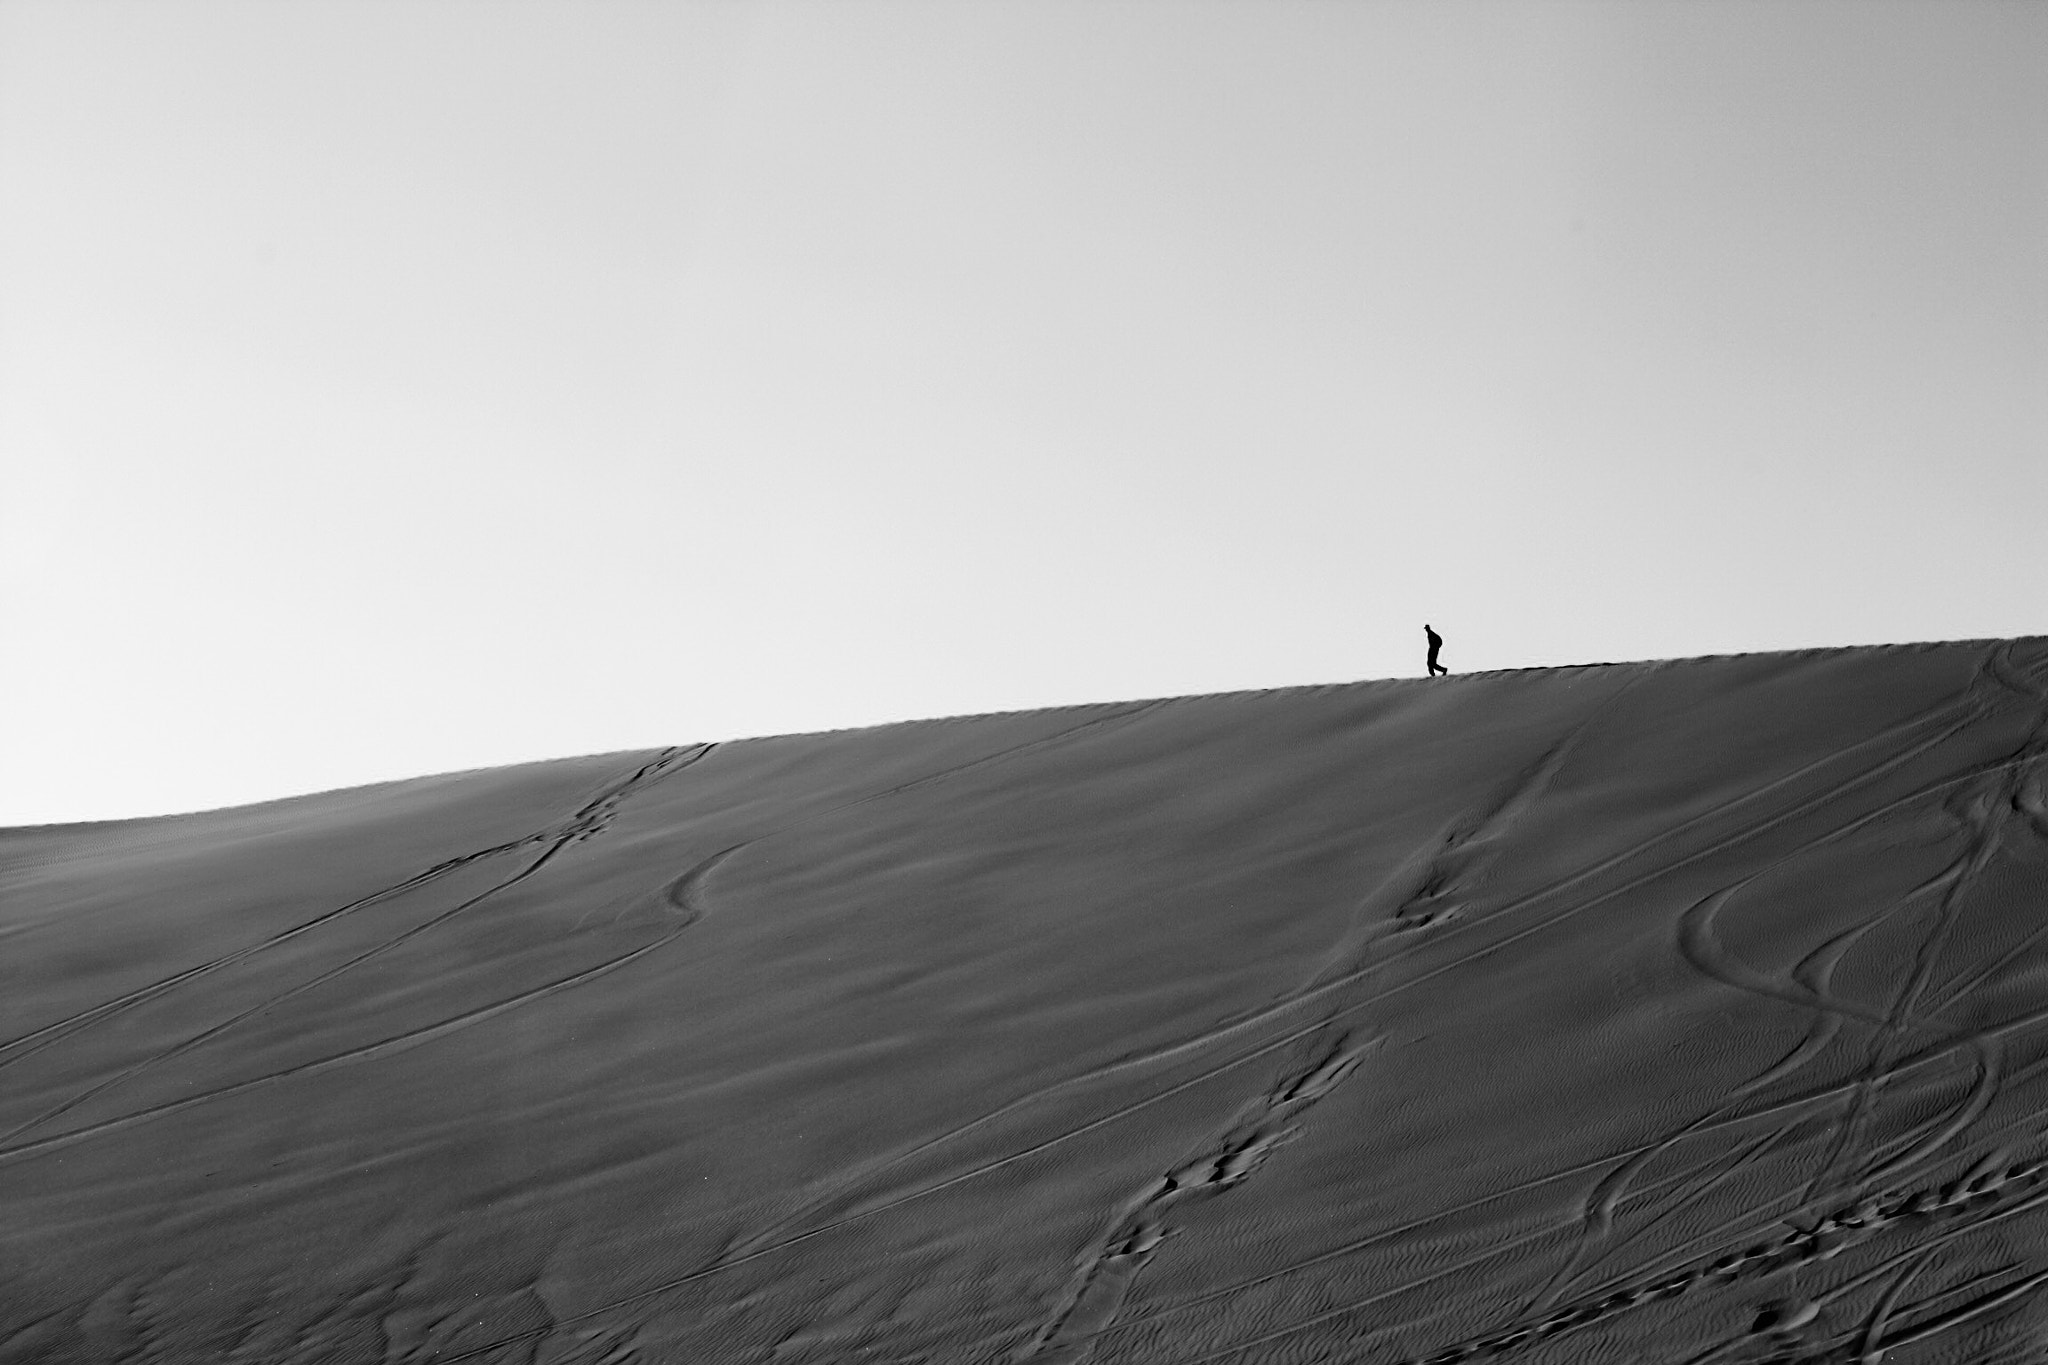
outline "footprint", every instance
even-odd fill
[[[1113,1224],[1112,1229],[1078,1271],[1060,1305],[1037,1336],[1011,1356],[1014,1361],[1046,1365],[1078,1365],[1091,1354],[1101,1334],[1112,1326],[1139,1271],[1171,1232],[1165,1216],[1181,1200],[1225,1193],[1252,1177],[1277,1148],[1299,1134],[1300,1126],[1286,1122],[1328,1095],[1355,1071],[1372,1043],[1354,1045],[1341,1035],[1327,1055],[1297,1076],[1283,1080],[1244,1117],[1222,1132],[1199,1156],[1173,1166]]]
[[[1959,1214],[1971,1206],[1988,1205],[2048,1177],[2048,1157],[2014,1160],[2001,1148],[1982,1158],[1967,1172],[1936,1187],[1869,1197],[1826,1213],[1812,1227],[1796,1227],[1767,1241],[1738,1248],[1649,1284],[1555,1310],[1532,1325],[1447,1346],[1435,1354],[1411,1358],[1397,1365],[1436,1365],[1505,1353],[1644,1304],[1675,1297],[1706,1283],[1725,1284],[1827,1259],[1901,1222]],[[1749,1332],[1781,1342],[1802,1332],[1819,1318],[1819,1305],[1807,1298],[1792,1298],[1763,1305]],[[1790,1344],[1759,1360],[1755,1365],[1793,1365],[1814,1358],[1807,1349]]]

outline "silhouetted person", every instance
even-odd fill
[[[1425,629],[1427,644],[1427,662],[1428,676],[1432,677],[1441,674],[1447,675],[1449,670],[1440,664],[1438,656],[1444,640],[1426,622]]]

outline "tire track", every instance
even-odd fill
[[[1824,1052],[1839,1034],[1845,1016],[1830,1008],[1817,1008],[1804,1038],[1780,1061],[1737,1088],[1736,1096],[1746,1098],[1795,1073]],[[1795,965],[1791,976],[1817,1002],[1832,998],[1832,976],[1840,961],[1864,936],[1894,912],[1888,910],[1828,940]],[[1914,893],[1909,893],[1899,904],[1908,903]]]
[[[1867,1318],[1856,1344],[1855,1352],[1858,1359],[1876,1365],[1883,1353],[1882,1342],[1889,1319],[1905,1289],[1933,1257],[1934,1249],[1928,1248],[1915,1254],[1882,1293]]]
[[[1596,1256],[1564,1281],[1555,1296],[1519,1317],[1525,1321],[1536,1313],[1547,1311],[1568,1297],[1584,1297],[1582,1286],[1598,1269],[1602,1262],[1613,1258],[1683,1210],[1698,1204],[1705,1196],[1768,1156],[1779,1144],[1798,1129],[1797,1121],[1789,1122],[1739,1147],[1724,1166],[1705,1178],[1673,1190],[1663,1207],[1619,1238],[1603,1241]],[[1661,1192],[1654,1189],[1643,1192],[1646,1199],[1656,1198]],[[1727,1232],[1733,1224],[1725,1224],[1714,1230],[1715,1235]]]
[[[1607,1255],[1620,1248],[1609,1244],[1620,1206],[1641,1172],[1691,1134],[1692,1124],[1633,1154],[1596,1183],[1581,1201],[1578,1235],[1568,1256],[1541,1289],[1513,1316],[1517,1323],[1533,1320],[1555,1307],[1590,1267],[1587,1262],[1597,1254]],[[1734,1175],[1754,1156],[1766,1151],[1793,1129],[1795,1122],[1789,1122],[1740,1151],[1735,1162],[1701,1184],[1688,1186],[1647,1225],[1655,1224]],[[1713,1117],[1726,1113],[1726,1106],[1709,1113]]]
[[[1741,1102],[1795,1073],[1824,1051],[1839,1032],[1844,1015],[1825,1007],[1831,991],[1832,974],[1839,961],[1860,937],[1883,918],[1882,914],[1854,927],[1821,945],[1794,967],[1793,977],[1821,1004],[1805,1037],[1783,1059],[1731,1091],[1731,1103],[1709,1112],[1709,1118],[1731,1113]],[[1692,1191],[1635,1230],[1605,1248],[1604,1256],[1616,1253],[1743,1166],[1741,1158],[1725,1172]],[[1765,1150],[1791,1131],[1799,1120],[1793,1120],[1759,1141]],[[1691,1135],[1691,1125],[1671,1135],[1680,1139]]]
[[[1847,1019],[1869,1024],[1882,1033],[1896,1036],[1911,1024],[1980,1049],[1980,1084],[1964,1102],[1961,1123],[1947,1125],[1921,1156],[1946,1142],[1984,1110],[1996,1092],[1999,1060],[1994,1048],[1982,1040],[1971,1041],[1915,1013],[1912,999],[1903,994],[1883,1016],[1832,997],[1827,987],[1835,965],[1855,942],[1926,892],[1947,883],[1944,911],[1956,903],[1957,887],[1969,878],[1970,854],[1884,911],[1823,944],[1794,970],[1802,990],[1796,991],[1750,969],[1720,944],[1713,930],[1714,919],[1735,895],[1792,858],[1812,851],[1822,839],[1701,900],[1681,917],[1678,939],[1681,956],[1704,975],[1747,992],[1813,1009],[1828,1026],[1815,1029],[1789,1057],[1737,1091],[1738,1096],[1754,1092],[1764,1083],[1780,1079],[1819,1051]],[[1875,1078],[1897,1074],[1880,1056],[1857,1078],[1850,1102],[1869,1091]],[[1808,1202],[1821,1196],[1818,1181],[1808,1190]],[[1903,1158],[1886,1169],[1912,1164]]]
[[[1852,1189],[1921,1164],[1980,1120],[2001,1091],[2003,1080],[2003,1050],[2000,1038],[1974,1040],[1970,1045],[1979,1054],[1976,1081],[1955,1112],[1923,1139],[1918,1140],[1904,1155],[1861,1169],[1847,1187]]]
[[[1835,1141],[1812,1178],[1809,1193],[1813,1198],[1828,1190],[1836,1166],[1859,1145],[1881,1099],[1885,1067],[1916,1008],[1935,967],[1962,914],[1965,896],[1976,884],[1999,845],[1998,801],[1989,799],[1964,802],[1968,816],[1963,817],[1972,837],[1944,894],[1936,920],[1915,955],[1911,972],[1896,994],[1870,1046],[1862,1075]],[[2007,774],[2001,786],[2010,785],[2012,774]]]

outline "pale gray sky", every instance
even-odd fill
[[[2048,483],[2048,5],[2013,3],[1063,3],[571,4],[0,1],[0,824],[160,813],[529,758],[976,711],[1420,673],[1424,619],[1462,670],[2048,630],[2038,554]]]

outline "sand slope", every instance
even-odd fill
[[[1576,668],[1122,704],[617,755],[439,778],[166,820],[0,831],[0,1361],[1092,1362],[2037,1361],[2048,1348],[2048,797],[2048,640],[2019,640]]]

